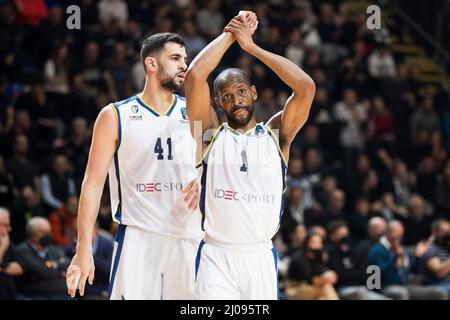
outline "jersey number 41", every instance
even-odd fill
[[[163,160],[164,158],[164,150],[162,146],[161,139],[162,138],[158,137],[154,149],[154,153],[158,154],[157,155],[157,160]],[[167,159],[169,160],[173,160],[172,149],[172,143],[171,138],[167,138],[167,142],[168,152]]]

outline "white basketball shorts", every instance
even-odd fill
[[[196,276],[195,299],[198,300],[276,300],[278,293],[277,266],[278,256],[276,250],[270,242],[262,245],[258,245],[225,247],[219,247],[208,242],[202,241],[199,246],[196,261]]]
[[[109,296],[111,300],[157,300],[194,299],[195,279],[195,259],[200,240],[184,239],[161,235],[130,226],[120,225],[114,246],[113,260],[110,277]]]

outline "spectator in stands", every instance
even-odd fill
[[[71,134],[62,150],[65,155],[72,161],[73,165],[73,174],[75,179],[76,185],[76,189],[80,190],[83,177],[88,157],[90,145],[91,133],[87,123],[86,119],[82,117],[76,117],[72,122],[71,130]]]
[[[73,35],[67,27],[66,24],[66,9],[60,1],[47,1],[48,9],[48,18],[42,22],[37,31],[38,32],[46,36],[36,37],[39,41],[36,45],[36,52],[32,52],[33,57],[39,57],[42,61],[51,55],[51,51],[60,44],[65,43],[69,43],[74,40]]]
[[[396,204],[394,195],[390,192],[385,192],[382,196],[380,200],[372,204],[372,210],[378,212],[385,220],[389,221],[395,218],[402,217],[406,217],[408,213],[407,207]]]
[[[339,137],[344,154],[345,168],[346,175],[349,176],[358,153],[358,151],[362,150],[364,143],[363,125],[367,122],[367,111],[365,106],[359,102],[355,90],[351,88],[348,88],[344,90],[343,99],[335,104],[333,108],[334,119],[342,126]]]
[[[447,216],[447,218],[450,218],[450,201],[447,200],[450,199],[450,160],[444,168],[441,180],[437,185],[435,197],[436,209],[437,212],[441,212]]]
[[[367,238],[368,235],[367,230],[368,223],[370,218],[372,214],[370,208],[370,203],[366,197],[357,197],[355,201],[354,210],[348,217],[347,221],[348,221],[350,231],[350,235],[352,239],[356,244],[363,240]]]
[[[206,45],[206,41],[197,33],[197,29],[195,23],[191,20],[185,20],[180,31],[180,34],[183,38],[185,42],[186,46],[186,52],[191,62],[195,57]]]
[[[303,163],[302,159],[298,157],[291,157],[289,160],[288,169],[287,182],[288,186],[298,183],[304,172]]]
[[[289,191],[286,205],[283,213],[282,220],[282,224],[303,224],[305,221],[305,210],[303,202],[303,193],[302,189],[294,185]]]
[[[433,222],[432,227],[432,232],[434,239],[427,251],[424,255],[422,260],[423,264],[421,270],[423,278],[422,280],[424,285],[432,285],[442,287],[446,290],[450,297],[450,221],[443,219],[438,219]]]
[[[377,265],[381,271],[381,292],[385,295],[397,300],[409,300],[424,299],[443,300],[447,299],[447,292],[439,287],[414,285],[410,283],[411,272],[417,269],[418,259],[422,257],[427,248],[426,242],[419,243],[414,254],[411,254],[407,248],[402,246],[402,241],[404,233],[404,228],[401,222],[397,220],[393,220],[388,223],[387,233],[386,236],[381,238],[379,242],[370,249],[368,257],[370,264]]]
[[[94,41],[89,41],[84,48],[84,53],[81,61],[78,65],[74,65],[74,68],[72,72],[74,89],[81,95],[87,97],[95,97],[100,92],[105,92],[112,97],[117,96],[116,92],[114,90],[112,79],[111,75],[103,68],[99,60],[100,55],[100,51],[98,43]]]
[[[340,189],[336,189],[330,193],[328,201],[328,205],[325,211],[324,210],[321,226],[325,226],[333,220],[338,219],[342,220],[346,220],[348,215],[345,211],[345,205],[346,197],[344,191]]]
[[[377,49],[372,52],[368,58],[368,69],[371,76],[375,78],[394,78],[396,74],[396,68],[395,61],[386,44],[380,44]]]
[[[93,236],[93,244],[92,248],[95,267],[95,277],[93,285],[86,286],[85,296],[84,294],[83,299],[99,299],[106,300],[108,297],[108,288],[114,245],[114,241],[110,238],[100,233],[98,224],[95,224]],[[69,244],[66,248],[65,252],[67,257],[71,258],[75,255],[76,249],[76,233]]]
[[[339,45],[339,41],[341,40],[343,28],[343,20],[339,13],[335,12],[331,4],[326,2],[320,3],[319,20],[317,24],[317,29],[320,36],[322,42],[324,43],[321,48],[323,52],[324,56],[324,62],[326,65],[330,65],[338,59],[340,55],[345,54],[342,52],[342,46]]]
[[[361,181],[366,177],[369,172],[371,168],[371,161],[367,154],[361,152],[357,157],[355,163],[354,167],[353,167],[348,180],[346,183],[346,186],[352,195],[353,197],[358,193],[360,189]]]
[[[44,72],[45,90],[49,92],[53,92],[61,94],[67,94],[69,91],[70,79],[69,75],[68,54],[69,50],[67,44],[59,44],[55,49],[51,57],[46,62],[44,66]]]
[[[302,135],[298,137],[297,138],[294,142],[294,143],[298,143],[299,147],[303,150],[308,150],[312,148],[319,150],[322,154],[322,150],[320,142],[320,134],[319,130],[317,126],[313,124],[310,124],[305,126],[302,130],[303,130]]]
[[[40,217],[33,217],[27,224],[27,241],[19,245],[17,249],[17,258],[20,265],[24,269],[24,274],[18,278],[19,291],[29,298],[40,300],[65,299],[67,290],[65,279],[65,271],[69,264],[68,260],[60,249],[51,244],[51,231],[50,224],[47,219]]]
[[[320,210],[327,207],[329,198],[331,193],[335,190],[337,189],[337,182],[335,177],[331,175],[326,175],[328,176],[324,176],[321,182],[320,186],[317,187],[314,192],[314,197],[317,201],[319,206],[316,208]]]
[[[17,262],[16,253],[16,249],[14,245],[10,240],[9,234],[11,231],[10,216],[9,212],[6,208],[0,207],[0,300],[8,300],[17,298],[18,293],[14,278],[21,275],[23,271],[21,267]]]
[[[13,230],[12,229],[11,236],[12,240],[16,243],[19,243],[26,240],[26,225],[27,221],[33,217],[38,216],[45,217],[49,215],[44,209],[39,196],[35,190],[31,186],[27,186],[22,189],[19,197],[17,197],[13,206],[12,213],[11,221]]]
[[[285,54],[284,55],[290,60],[299,66],[302,66],[303,60],[305,57],[305,50],[302,44],[302,42],[301,31],[296,28],[291,31],[291,32],[289,36],[289,42],[285,50]]]
[[[56,138],[61,136],[63,132],[63,124],[61,118],[61,110],[49,96],[45,90],[43,80],[40,74],[31,79],[30,87],[30,91],[19,96],[16,102],[16,109],[22,109],[27,110],[30,116],[36,123],[39,137],[37,146],[34,146],[35,149],[40,149],[44,152],[51,148],[52,141]]]
[[[395,199],[395,203],[405,208],[409,206],[410,200],[411,195],[415,188],[415,180],[413,179],[411,174],[408,170],[407,166],[405,162],[397,158],[394,162],[392,169],[391,189],[393,192]]]
[[[198,13],[196,19],[196,23],[201,34],[207,38],[207,40],[211,39],[217,36],[221,32],[224,25],[224,19],[223,14],[219,11],[220,5],[220,1],[217,0],[207,1],[205,8],[202,8]]]
[[[125,28],[129,18],[128,5],[124,0],[101,0],[98,4],[98,8],[99,18],[100,22],[106,25],[113,21],[117,23],[121,28]]]
[[[365,267],[369,265],[368,260],[368,256],[369,252],[373,245],[377,244],[381,238],[381,237],[385,235],[387,230],[387,224],[385,219],[381,217],[376,216],[369,219],[367,226],[367,233],[368,237],[360,242],[357,246],[355,250],[355,258],[357,261],[357,265],[365,266]]]
[[[5,74],[1,74],[0,77],[0,136],[9,133],[13,129],[14,121],[14,112],[13,105],[11,99],[8,95],[7,91],[8,87],[8,80]]]
[[[324,226],[320,225],[312,225],[312,226],[308,228],[308,233],[310,233],[319,235],[323,239],[327,239],[327,232]]]
[[[311,147],[305,153],[304,169],[304,173],[303,177],[299,180],[301,187],[304,192],[304,200],[305,208],[312,208],[316,205],[317,201],[314,197],[314,190],[320,186],[323,176],[326,172],[322,165],[322,156],[317,148]]]
[[[437,168],[443,168],[448,159],[449,153],[445,140],[443,140],[443,134],[439,131],[434,131],[431,136],[431,149],[432,147],[431,154],[432,160]],[[426,157],[428,155],[423,155],[422,158]]]
[[[293,254],[301,249],[307,234],[307,230],[304,224],[300,223],[292,223],[286,226],[290,228],[285,231],[286,236],[283,237],[284,241],[287,246],[287,249],[284,255],[289,257],[293,255]]]
[[[30,147],[29,153],[32,154],[38,144],[38,129],[35,120],[32,120],[30,114],[27,110],[19,109],[14,111],[14,124],[15,124],[13,129],[10,133],[5,135],[6,141],[14,141],[18,135],[22,134],[26,136],[28,140]],[[9,146],[5,141],[5,148],[7,144]]]
[[[366,285],[367,275],[365,265],[357,264],[354,248],[351,241],[350,234],[346,222],[341,220],[334,220],[328,224],[328,235],[331,243],[327,250],[329,254],[328,264],[328,268],[336,272],[338,281],[337,279],[336,287],[340,298],[348,300],[380,300],[385,299],[385,297],[368,289]]]
[[[255,115],[258,122],[266,122],[278,111],[277,109],[275,97],[274,92],[271,88],[264,88],[258,95],[258,100],[255,101]]]
[[[337,300],[338,296],[334,288],[337,281],[337,276],[335,272],[326,268],[327,254],[324,248],[322,236],[312,233],[306,236],[302,251],[295,254],[292,258],[288,272],[288,276],[289,280],[286,286],[286,294],[290,299],[323,300]]]
[[[445,125],[445,130],[444,128],[447,138],[449,135],[449,128],[448,126],[449,122],[448,122],[450,114],[449,112],[450,100],[450,74],[448,71],[445,80],[441,85],[441,87],[434,97],[435,106],[435,110],[446,117]]]
[[[285,247],[282,253],[277,246],[277,251],[279,252],[278,275],[282,285],[288,277],[288,271],[292,256],[301,250],[308,231],[307,230],[304,224],[292,222],[290,223],[286,223],[281,226],[281,236]]]
[[[114,92],[116,92],[119,100],[125,99],[125,98],[133,95],[130,79],[129,80],[131,68],[127,60],[127,50],[124,43],[118,42],[114,44],[111,58],[106,64],[105,68],[111,76],[113,81],[114,88]]]
[[[372,203],[381,198],[381,189],[379,185],[379,180],[377,172],[375,170],[371,169],[363,178],[361,182],[359,190],[357,194],[358,196],[362,196],[367,198],[368,199],[370,203]]]
[[[373,106],[372,111],[369,117],[369,121],[368,126],[369,131],[368,134],[370,138],[376,141],[385,142],[393,142],[395,139],[395,124],[393,115],[389,109],[385,105],[383,98],[377,95],[373,100]]]
[[[417,192],[422,196],[429,202],[433,202],[436,194],[437,176],[437,165],[431,156],[425,156],[421,161],[417,170]]]
[[[269,26],[267,34],[262,44],[263,47],[267,50],[274,53],[282,55],[283,54],[283,50],[285,47],[284,39],[281,36],[281,31],[279,26],[273,24]],[[271,82],[274,83],[276,82]]]
[[[433,101],[431,97],[423,98],[419,109],[415,111],[412,115],[410,119],[410,125],[412,132],[413,136],[418,134],[422,130],[426,130],[430,136],[432,132],[439,130],[441,126],[438,114],[433,110]]]
[[[12,206],[14,199],[13,189],[13,185],[10,180],[7,173],[5,164],[4,159],[0,153],[0,203],[5,206],[10,207]]]
[[[78,211],[78,198],[75,196],[69,196],[64,203],[63,207],[60,208],[51,213],[49,217],[49,221],[51,226],[53,243],[58,246],[66,246],[72,242],[76,233],[76,219]]]
[[[427,211],[427,205],[424,199],[420,195],[414,194],[411,196],[408,216],[405,218],[399,217],[405,227],[405,231],[404,244],[408,245],[408,246],[417,244],[419,241],[427,239],[430,235],[431,223],[432,217]]]
[[[53,157],[52,166],[51,171],[42,175],[41,180],[41,187],[43,200],[44,204],[53,209],[58,209],[62,207],[64,202],[68,196],[72,196],[76,194],[75,183],[69,172],[69,166],[67,158],[65,155],[60,154]]]
[[[7,161],[7,171],[8,171],[15,190],[14,190],[16,195],[19,194],[21,189],[26,186],[30,186],[34,188],[39,192],[40,188],[39,181],[39,167],[34,161],[29,158],[29,144],[28,139],[25,135],[21,134],[16,136],[13,147],[14,151],[14,156]]]

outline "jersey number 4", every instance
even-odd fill
[[[164,150],[162,147],[161,138],[159,137],[156,142],[154,149],[154,153],[158,154],[157,155],[157,160],[163,160],[164,158],[164,154],[163,156]],[[167,142],[168,152],[167,159],[169,160],[173,160],[172,149],[172,145],[171,138],[167,138]]]

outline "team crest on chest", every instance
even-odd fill
[[[182,123],[189,123],[187,116],[187,112],[185,107],[181,107],[180,110],[180,111],[182,118],[180,121]]]
[[[187,112],[185,107],[182,107],[180,110],[182,117],[184,120],[187,120]]]

